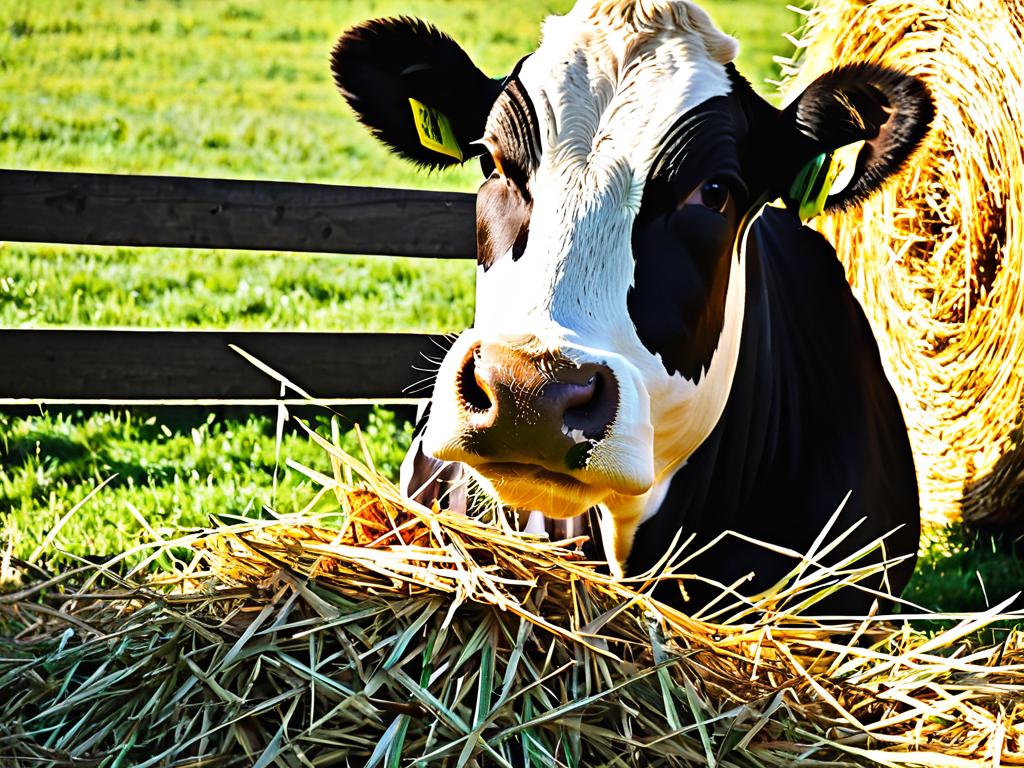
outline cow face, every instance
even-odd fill
[[[338,41],[333,61],[337,84],[364,123],[395,150],[420,164],[439,167],[479,155],[485,177],[477,202],[478,270],[475,324],[450,349],[438,373],[422,448],[427,456],[471,466],[508,505],[568,518],[600,504],[612,561],[626,559],[636,527],[660,502],[672,474],[710,434],[726,405],[740,348],[747,278],[744,241],[748,226],[765,203],[781,196],[796,213],[816,201],[838,207],[871,191],[905,159],[928,125],[930,103],[918,81],[878,67],[847,68],[824,76],[783,112],[758,98],[731,66],[737,43],[716,29],[706,14],[690,2],[592,0],[545,22],[541,46],[502,81],[486,78],[453,41],[422,22],[404,19],[369,22],[348,32]],[[818,170],[834,149],[853,146],[849,171],[840,184]]]

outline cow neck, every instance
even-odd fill
[[[657,560],[655,549],[666,547],[681,528],[684,537],[695,533],[699,544],[721,530],[732,529],[768,540],[778,533],[772,527],[776,505],[801,468],[809,466],[800,436],[805,422],[800,409],[813,400],[816,411],[828,410],[814,381],[815,370],[805,361],[804,338],[817,320],[805,312],[807,290],[833,291],[841,286],[809,286],[770,260],[799,226],[788,213],[767,207],[752,225],[744,258],[747,281],[742,337],[732,388],[720,421],[705,441],[673,475],[657,509],[641,527],[626,569],[633,574],[645,570]],[[643,547],[645,541],[656,543],[657,547]],[[843,280],[838,262],[833,266]]]

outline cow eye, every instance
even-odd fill
[[[727,183],[718,179],[709,179],[693,192],[685,202],[685,205],[700,205],[720,213],[724,211],[730,199],[730,191]]]
[[[729,200],[729,189],[724,183],[714,180],[710,180],[703,185],[701,191],[701,202],[704,206],[722,213]]]

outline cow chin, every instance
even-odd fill
[[[518,461],[484,457],[466,450],[462,441],[458,439],[432,445],[430,440],[435,424],[428,425],[424,446],[427,452],[440,460],[462,463],[479,480],[484,490],[510,509],[542,512],[546,517],[562,519],[576,516],[603,503],[610,498],[622,499],[644,496],[655,482],[651,444],[642,439],[651,437],[651,429],[638,427],[632,430],[632,440],[607,439],[596,445],[587,468],[571,473],[539,464],[527,459]]]
[[[473,467],[477,476],[487,489],[507,507],[522,510],[536,510],[550,518],[564,519],[574,517],[583,513],[589,508],[598,504],[608,495],[609,490],[594,487],[565,474],[553,472],[535,465],[506,462],[490,462]]]

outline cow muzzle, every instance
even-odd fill
[[[470,340],[455,345],[442,367],[435,389],[434,404],[425,443],[429,452],[439,459],[466,463],[491,484],[504,503],[520,508],[537,509],[554,518],[576,515],[611,493],[637,494],[646,490],[649,481],[629,472],[607,471],[616,462],[609,452],[617,453],[615,433],[622,402],[621,379],[606,361],[550,349],[531,336],[522,339]]]
[[[576,365],[556,354],[533,356],[510,346],[492,343],[479,343],[468,350],[456,375],[457,401],[468,429],[466,448],[492,461],[534,463],[556,472],[577,471],[585,467],[588,449],[605,437],[615,416],[618,400],[618,387],[614,376],[607,366],[595,363]]]

